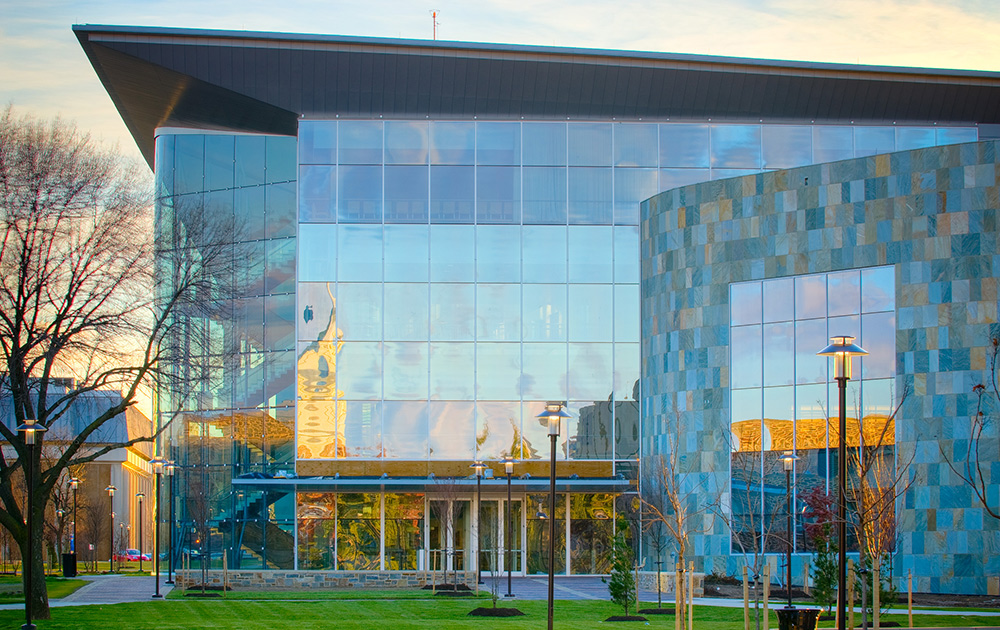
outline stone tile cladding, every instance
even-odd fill
[[[1000,574],[1000,524],[980,508],[972,492],[950,470],[944,457],[961,458],[969,436],[970,414],[975,413],[974,384],[989,381],[989,345],[1000,333],[998,322],[998,179],[998,140],[894,153],[704,183],[667,191],[641,204],[643,454],[655,454],[666,449],[674,423],[679,421],[687,484],[726,504],[729,478],[729,349],[729,283],[882,265],[896,266],[896,392],[910,390],[896,423],[899,452],[915,454],[909,473],[914,481],[903,498],[899,516],[897,576],[913,570],[915,591],[986,593],[988,577]],[[726,526],[716,519],[709,532],[693,536],[697,567],[708,573],[716,569],[736,574],[744,558],[731,553]],[[994,505],[1000,490],[997,423],[991,423],[982,451],[995,457],[985,468]],[[793,575],[801,575],[801,558],[796,559]],[[828,341],[816,339],[817,351]]]
[[[237,570],[224,572],[219,570],[207,571],[206,585],[210,588],[221,589],[225,583],[231,590],[292,590],[305,589],[322,590],[356,588],[368,589],[391,588],[418,588],[435,583],[439,585],[447,580],[450,584],[456,577],[450,571],[448,576],[422,571],[262,571]],[[176,571],[175,581],[177,588],[201,588],[201,570]],[[458,580],[475,590],[477,576],[475,572],[458,571]]]

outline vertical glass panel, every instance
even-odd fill
[[[265,357],[265,366],[264,397],[269,406],[278,405],[293,405],[296,398],[295,367],[296,362],[294,348],[295,342],[290,340],[284,345],[289,349],[285,351],[270,352]],[[289,339],[294,336],[294,330],[290,330]]]
[[[173,194],[175,189],[174,183],[175,167],[175,135],[157,135],[155,139],[155,152],[154,163],[156,184],[157,188],[155,194],[158,197],[162,195]]]
[[[764,324],[763,329],[763,382],[764,386],[789,385],[794,384],[795,380],[794,368],[795,352],[795,329],[792,321],[774,324]]]
[[[762,288],[760,282],[747,282],[730,285],[730,326],[736,326],[748,324],[760,323],[762,316],[762,298],[761,294]]]
[[[978,130],[974,128],[938,128],[936,131],[936,141],[937,145],[941,145],[970,142],[974,142],[978,140]]]
[[[614,231],[614,282],[619,283],[638,283],[640,279],[639,230],[638,226],[615,226]]]
[[[812,128],[808,126],[782,125],[764,125],[762,128],[763,168],[768,169],[788,168],[812,164],[812,151],[813,135]]]
[[[568,124],[568,153],[570,166],[611,166],[613,157],[612,150],[612,125],[608,123],[596,123],[574,122]]]
[[[539,514],[549,512],[549,499],[547,494],[527,495],[526,513],[527,517],[527,564],[526,571],[528,575],[547,574],[548,570],[549,544],[549,532],[550,526],[548,520],[540,518]],[[565,573],[565,558],[566,530],[565,513],[566,495],[558,494],[556,498],[556,539],[554,543],[554,562],[553,571],[556,575]]]
[[[797,320],[823,317],[827,316],[827,303],[826,276],[821,274],[801,276],[795,277],[795,317]],[[821,345],[818,349],[822,349],[826,345]]]
[[[711,177],[712,180],[719,180],[756,174],[758,171],[755,169],[732,169],[716,168],[712,170]]]
[[[265,216],[266,224],[266,238],[273,238],[295,236],[296,196],[296,185],[294,181],[284,183],[267,185],[265,194],[266,210]]]
[[[764,450],[783,451],[794,450],[794,416],[795,410],[794,387],[771,387],[763,389],[763,411],[765,440],[763,446]]]
[[[564,343],[524,343],[523,348],[523,363],[522,386],[524,399],[541,400],[564,400],[568,397],[567,376],[567,349]]]
[[[828,316],[850,315],[859,313],[861,304],[861,287],[860,272],[855,270],[828,274]]]
[[[576,400],[606,401],[611,398],[613,387],[613,345],[608,343],[569,343],[569,398]]]
[[[613,203],[613,185],[612,168],[570,168],[568,193],[569,205],[569,223],[574,224],[608,224],[612,223]]]
[[[769,322],[788,321],[794,318],[794,280],[790,278],[775,279],[763,281],[763,322]]]
[[[300,168],[300,189],[299,222],[331,222],[336,221],[336,166],[320,165],[305,165]]]
[[[795,359],[796,383],[814,383],[827,382],[827,358],[815,354],[828,345],[827,326],[825,320],[807,320],[796,322],[796,348]]]
[[[265,182],[265,137],[252,135],[236,135],[235,140],[235,186],[239,187],[248,186],[255,186]]]
[[[612,262],[614,253],[612,239],[613,230],[609,227],[587,226],[570,226],[568,231],[569,239],[569,282],[611,282],[614,268]]]
[[[295,138],[275,136],[266,136],[265,141],[265,183],[287,183],[295,180],[297,167],[296,156],[297,142]]]
[[[614,341],[619,342],[638,342],[640,338],[640,293],[638,285],[614,285]]]
[[[521,346],[516,343],[489,343],[479,342],[476,349],[477,396],[478,400],[496,400],[500,401],[520,399],[521,356]]]
[[[827,424],[831,414],[828,408],[828,386],[824,383],[807,385],[799,385],[795,387],[796,407],[796,446],[799,450],[827,448]],[[820,476],[825,479],[825,471]],[[798,470],[803,471],[801,465]]]
[[[428,225],[386,225],[384,229],[384,241],[385,245],[384,262],[384,276],[386,281],[426,282],[428,278],[429,260],[429,248]]]
[[[762,333],[760,325],[731,327],[731,367],[730,372],[731,388],[760,387],[762,383]]]
[[[477,281],[482,282],[519,282],[521,267],[520,234],[521,228],[517,226],[477,226],[476,231],[476,263]]]
[[[344,443],[343,449],[344,456],[350,458],[371,458],[381,456],[382,452],[382,431],[381,402],[370,402],[350,401],[345,403],[342,442],[338,436],[338,445]]]
[[[871,448],[891,446],[895,443],[895,431],[894,420],[889,419],[897,402],[894,398],[892,389],[893,379],[887,379],[869,380],[862,383],[862,430],[861,434],[864,445]]]
[[[832,317],[827,320],[827,327],[830,337],[835,336],[847,335],[854,336],[857,342],[861,340],[861,326],[860,317],[856,315],[850,316]],[[832,358],[830,360],[832,367]],[[825,343],[822,347],[826,347]]]
[[[477,327],[477,339],[493,341],[519,341],[521,332],[521,286],[514,284],[478,284],[476,288],[477,294],[476,315]]]
[[[424,494],[402,494],[386,493],[384,497],[385,521],[385,534],[384,539],[385,551],[384,566],[387,571],[414,571],[418,569],[418,555],[423,550]]]
[[[281,239],[273,239],[266,241],[267,252],[265,286],[265,293],[282,293],[294,291],[295,275],[295,239],[285,238]]]
[[[522,284],[523,302],[522,320],[523,324],[523,340],[528,341],[566,341],[567,309],[567,286],[563,284],[550,285],[536,284]]]
[[[384,340],[426,341],[429,335],[428,322],[429,307],[428,302],[428,285],[423,283],[387,283],[384,285],[385,305]]]
[[[639,394],[640,348],[639,343],[615,343],[614,386],[615,401],[629,401],[634,402],[638,401]]]
[[[449,402],[432,402],[428,403],[429,417],[429,457],[433,460],[469,460],[475,458],[475,404],[471,402]]]
[[[469,282],[475,280],[475,230],[474,226],[458,225],[431,225],[429,229],[430,237],[430,281],[435,282]]]
[[[425,460],[428,455],[428,430],[427,403],[418,401],[408,402],[386,401],[383,405],[383,437],[384,457],[389,458]]]
[[[523,164],[535,166],[560,165],[566,165],[567,139],[566,123],[538,122],[526,122],[522,124],[523,146]]]
[[[618,168],[614,170],[614,224],[636,225],[639,221],[639,206],[640,202],[659,193],[657,169]]]
[[[523,459],[549,459],[551,450],[547,429],[547,422],[537,417],[545,408],[545,402],[522,402]],[[565,433],[566,423],[565,419],[562,423],[562,429],[556,445],[556,458],[563,461],[566,457],[566,442]],[[547,502],[537,508],[547,513]]]
[[[598,399],[594,402],[570,403],[566,411],[572,416],[565,421],[561,433],[566,435],[567,458],[577,460],[612,459],[613,415],[613,403],[609,400]],[[573,377],[571,368],[571,383]]]
[[[340,401],[302,400],[298,406],[297,455],[298,459],[324,459],[344,457],[343,448],[338,452],[337,443],[338,432],[343,430],[343,419],[344,403]]]
[[[893,267],[879,267],[861,270],[862,293],[862,312],[889,311],[895,310],[895,273]]]
[[[485,223],[516,224],[520,222],[521,216],[521,171],[520,167],[495,166],[479,166],[477,170],[476,192],[477,200],[476,213],[478,223]]]
[[[522,278],[524,283],[533,283],[554,282],[565,283],[567,276],[567,229],[563,226],[532,226],[522,228]]]
[[[473,223],[475,219],[475,169],[471,166],[431,166],[431,223]]]
[[[658,163],[658,129],[656,124],[648,123],[618,123],[613,125],[614,137],[614,165],[629,167],[656,167]]]
[[[861,157],[883,153],[889,153],[895,150],[895,129],[892,127],[855,127],[855,157]]]
[[[426,164],[428,160],[428,123],[415,121],[386,121],[385,126],[385,164]]]
[[[308,570],[332,570],[335,565],[335,522],[334,518],[335,495],[323,493],[302,493],[298,495],[298,563],[301,568]]]
[[[384,395],[385,399],[408,400],[426,400],[428,393],[428,384],[429,364],[427,343],[399,342],[386,342],[384,346]],[[385,430],[389,431],[388,423]]]
[[[381,398],[382,390],[382,350],[380,342],[344,342],[336,358],[336,380],[338,390],[343,391],[345,398],[357,400],[376,399]]]
[[[207,167],[205,157],[205,135],[180,134],[175,136],[175,153],[174,194],[184,194],[196,192],[201,192],[205,190],[204,174]]]
[[[384,219],[386,223],[426,223],[428,219],[428,170],[426,166],[387,166],[384,171],[385,192]]]
[[[477,126],[477,134],[476,143],[478,165],[519,165],[521,160],[521,127],[519,122],[479,122]]]
[[[658,188],[663,191],[711,180],[711,171],[707,169],[677,168],[670,169],[661,169],[659,172],[660,183]]]
[[[297,286],[298,308],[300,316],[297,327],[299,340],[312,341],[323,339],[328,340],[336,339],[337,329],[343,323],[338,319],[343,314],[338,310],[336,318],[333,310],[336,285],[331,282],[300,282]]]
[[[475,293],[473,284],[436,284],[430,284],[430,338],[434,340],[455,341],[471,341],[475,339]]]
[[[936,145],[935,132],[935,128],[905,127],[897,127],[895,144],[896,150],[901,151],[932,147]]]
[[[846,126],[814,126],[813,131],[813,162],[822,163],[847,159],[854,157],[854,139],[853,128]]]
[[[865,379],[874,378],[887,378],[895,375],[896,350],[895,340],[896,336],[895,312],[883,312],[862,315],[862,347],[870,354],[859,359],[862,368],[861,377]],[[939,365],[938,369],[945,370],[958,368],[952,365]]]
[[[337,121],[312,121],[300,120],[298,130],[298,138],[299,160],[300,164],[335,164],[337,147]]]
[[[337,231],[338,280],[343,281],[382,281],[382,226],[342,225]]]
[[[380,566],[381,522],[380,495],[376,493],[356,494],[344,494],[337,495],[337,569],[343,571],[351,571],[378,570]]]
[[[265,238],[265,186],[254,186],[245,188],[239,188],[234,191],[234,207],[238,232],[236,240],[256,240]]]
[[[212,135],[203,136],[205,143],[205,190],[219,190],[233,187],[235,179],[235,165],[234,161],[235,149],[235,137],[228,135]]]
[[[482,459],[494,460],[513,455],[516,460],[520,458],[521,448],[518,446],[521,440],[521,407],[519,402],[478,402],[476,406],[476,430],[477,458]]]
[[[265,472],[270,472],[294,465],[295,456],[294,439],[295,411],[294,407],[284,407],[270,409],[272,417],[266,435],[266,456],[265,461],[266,467]]]
[[[475,345],[470,343],[431,342],[430,347],[430,400],[475,400]],[[471,435],[473,419],[471,411],[465,420]],[[468,456],[472,456],[471,451]]]
[[[382,218],[382,166],[340,166],[338,170],[338,187],[339,191],[338,208],[338,219],[343,222],[379,222]]]
[[[759,168],[761,164],[761,127],[757,125],[712,125],[711,134],[712,168]]]
[[[297,240],[299,249],[298,262],[299,281],[332,281],[336,279],[337,226],[328,224],[315,224],[301,227]]]
[[[344,340],[352,341],[367,340],[375,341],[382,339],[382,285],[377,283],[340,283],[337,287],[337,298],[335,320],[330,322],[330,329],[334,334],[340,330]],[[317,311],[317,319],[320,319],[321,312]]]
[[[383,130],[381,121],[340,121],[338,130],[339,136],[339,164],[382,164],[383,152]]]
[[[572,574],[596,575],[610,573],[611,569],[611,556],[605,552],[606,542],[614,539],[613,524],[613,495],[603,494],[571,494],[571,521],[570,570]]]
[[[240,256],[236,258],[235,280],[237,293],[242,296],[253,296],[262,295],[264,287],[265,253],[265,241],[254,241],[240,244],[239,251]]]
[[[527,167],[522,170],[523,184],[523,202],[522,207],[523,223],[528,224],[565,224],[567,220],[567,169],[563,167]]]
[[[760,451],[761,444],[762,389],[754,388],[755,389],[731,390],[732,420],[731,428],[733,440],[732,446],[734,451]]]
[[[707,168],[711,165],[710,160],[710,149],[709,126],[701,124],[690,124],[664,123],[659,125],[660,133],[660,166],[666,168],[676,167],[695,168]]]
[[[431,141],[430,160],[432,164],[464,164],[471,165],[475,163],[476,123],[466,122],[430,122],[430,137]]]
[[[612,285],[594,285],[570,284],[569,289],[568,329],[570,341],[596,342],[601,341],[612,341],[613,335],[613,301]]]

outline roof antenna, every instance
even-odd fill
[[[436,42],[437,36],[437,29],[438,25],[437,16],[440,10],[434,9],[430,11],[432,16],[433,30],[433,38]]]

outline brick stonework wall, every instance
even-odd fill
[[[208,572],[207,587],[222,588],[225,580],[232,590],[259,590],[268,589],[291,590],[306,589],[321,590],[355,588],[374,589],[420,588],[435,581],[439,585],[446,580],[441,573],[436,574],[436,581],[431,573],[418,571],[251,571],[242,570],[226,572],[215,570]],[[201,586],[201,571],[190,570],[176,572],[175,582],[178,589],[197,588]],[[458,581],[474,589],[477,577],[475,572],[458,572]],[[450,583],[454,576],[450,572],[447,577]]]

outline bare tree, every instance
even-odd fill
[[[32,564],[32,585],[25,584],[38,619],[49,619],[41,546],[27,543],[41,538],[45,511],[66,469],[93,461],[113,450],[156,439],[146,434],[115,443],[94,441],[99,428],[130,409],[155,382],[178,389],[186,375],[163,369],[183,352],[196,357],[198,337],[177,332],[185,320],[176,315],[211,308],[232,284],[232,262],[233,220],[194,211],[174,216],[157,230],[169,230],[170,248],[155,249],[148,173],[111,151],[100,148],[72,125],[61,121],[44,122],[15,114],[10,107],[0,113],[0,220],[4,229],[0,242],[0,350],[4,367],[0,377],[0,400],[6,407],[0,435],[11,447],[0,454],[0,525],[10,532]],[[39,448],[29,449],[15,427],[32,418],[48,430],[64,426],[66,438],[57,457],[47,462]],[[74,403],[101,390],[119,391],[103,408],[69,426]],[[28,467],[32,468],[33,530],[28,532],[26,513],[11,481]]]

